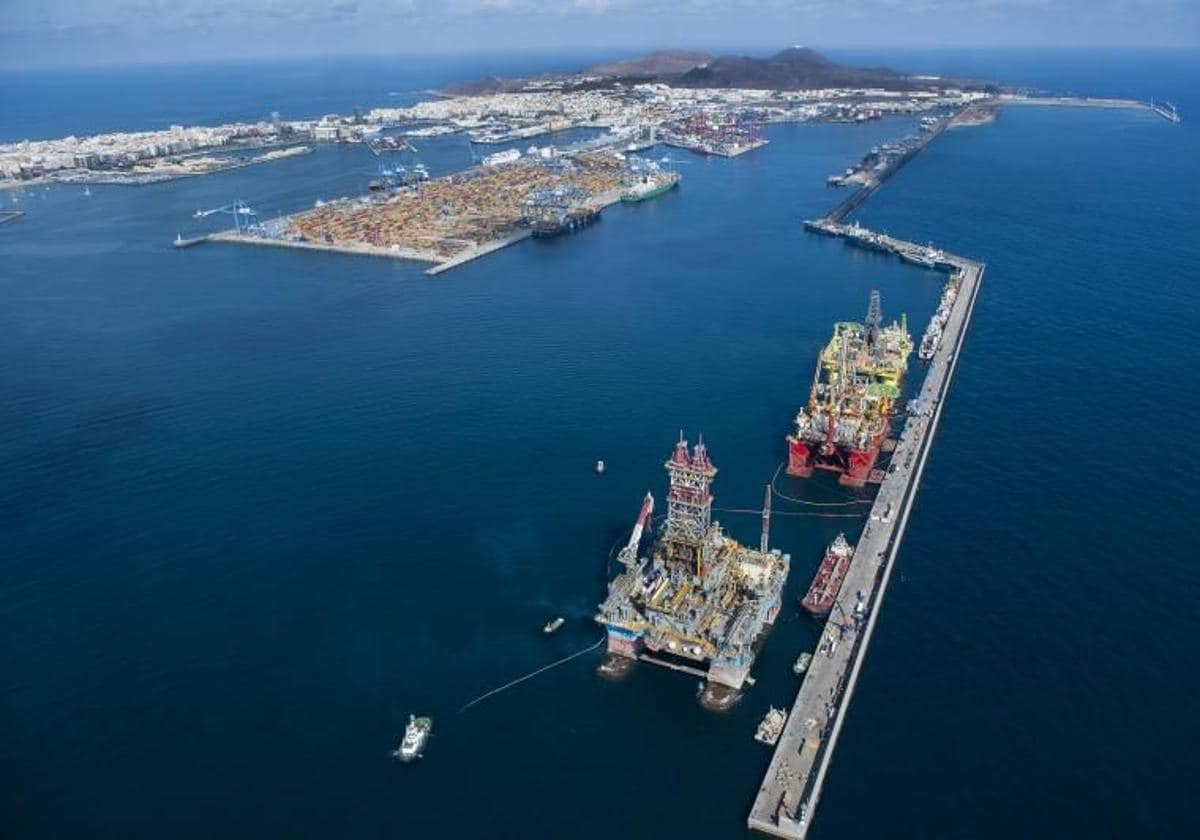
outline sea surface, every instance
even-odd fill
[[[919,335],[937,302],[943,277],[801,231],[838,198],[824,178],[914,127],[911,118],[869,124],[772,126],[767,148],[729,161],[678,157],[683,186],[654,202],[606,210],[602,222],[567,239],[525,242],[431,280],[416,263],[214,244],[175,252],[170,240],[201,229],[192,212],[242,198],[265,216],[363,190],[378,164],[363,147],[321,147],[308,156],[195,179],[138,187],[50,187],[0,195],[27,215],[0,228],[0,832],[13,838],[406,837],[738,837],[770,754],[750,737],[765,709],[794,699],[791,663],[818,635],[795,606],[830,539],[861,529],[861,505],[809,509],[778,500],[771,542],[793,556],[786,605],[755,668],[757,683],[727,715],[699,708],[696,679],[642,665],[618,684],[595,676],[596,652],[459,711],[472,698],[599,640],[593,617],[614,545],[625,539],[646,490],[663,499],[665,459],[678,435],[703,436],[717,467],[717,516],[736,538],[756,542],[758,506],[833,320],[863,317],[871,289]],[[814,822],[812,837],[1170,837],[1194,834],[1200,668],[1196,331],[1200,300],[1200,56],[1195,52],[912,52],[876,57],[900,69],[988,76],[1050,89],[1174,100],[1186,119],[1179,127],[1144,113],[1012,107],[990,125],[946,132],[858,211],[864,224],[987,261],[987,274],[890,588]],[[442,63],[366,60],[261,67],[217,66],[24,74],[1,79],[4,139],[364,108],[452,80],[535,65],[512,56]],[[403,767],[388,757],[410,711],[434,716],[436,733],[423,760]],[[438,174],[470,165],[464,139],[419,142],[422,159]],[[866,494],[780,478],[781,492],[812,501],[852,503]],[[541,625],[558,614],[567,626],[547,639]]]

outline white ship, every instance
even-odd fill
[[[432,729],[432,720],[428,717],[418,717],[410,714],[410,720],[406,727],[404,735],[398,747],[391,754],[400,761],[409,762],[421,756]]]
[[[492,167],[516,162],[521,156],[521,152],[515,148],[492,154],[482,158],[481,163],[483,166]]]
[[[787,715],[784,710],[773,707],[769,707],[768,711],[759,725],[754,737],[756,741],[770,745],[775,745],[778,741],[787,719]]]
[[[800,655],[793,666],[793,671],[797,676],[804,674],[811,663],[812,657],[811,653],[805,652]]]

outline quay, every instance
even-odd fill
[[[827,215],[826,219],[835,222],[840,222],[875,192],[890,177],[923,150],[930,143],[942,134],[953,121],[953,117],[937,121],[937,125],[920,137],[919,141],[910,146],[904,153],[896,157],[881,171],[873,175],[857,190],[840,203]]]
[[[435,276],[531,237],[532,233],[529,228],[523,228],[489,241],[470,243],[449,257],[433,250],[392,245],[386,247],[363,242],[345,241],[301,240],[275,236],[268,236],[246,231],[226,230],[192,238],[177,237],[173,242],[175,248],[186,248],[206,242],[216,242],[311,250],[421,262],[434,264],[423,273]],[[600,210],[621,202],[621,190],[612,190],[594,198],[588,205]],[[289,217],[280,217],[275,223],[286,224]]]
[[[965,114],[969,108],[946,120],[822,219],[806,221],[803,226],[813,233],[845,239],[848,244],[895,255],[905,260],[957,274],[960,284],[918,395],[909,401],[909,413],[836,600],[829,616],[746,822],[750,829],[777,837],[801,840],[806,837],[874,628],[962,347],[985,270],[983,263],[869,230],[857,224],[845,224],[843,220],[899,168]],[[991,108],[1012,105],[1118,108],[1150,111],[1175,124],[1181,120],[1174,106],[1121,99],[1001,96],[974,104]]]
[[[1041,106],[1083,107],[1150,111],[1173,123],[1181,123],[1181,118],[1174,106],[1128,99],[1066,97],[1039,97],[1004,95],[993,98],[982,99],[963,108],[948,118],[941,120],[916,143],[894,159],[881,171],[873,175],[870,179],[827,214],[826,221],[841,222],[856,209],[894,174],[942,134],[946,129],[955,125],[971,109],[1016,105]],[[813,229],[809,222],[805,226]]]
[[[953,255],[944,255],[946,266],[961,273],[961,284],[940,344],[929,365],[919,396],[909,403],[922,407],[905,424],[824,631],[819,646],[808,668],[748,818],[748,828],[770,835],[797,840],[806,836],[874,628],[968,326],[985,269],[982,263]],[[894,252],[921,250],[921,246],[875,233]],[[826,219],[812,224],[828,235],[842,235],[849,227]]]

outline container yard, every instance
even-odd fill
[[[580,227],[596,218],[600,209],[620,200],[632,178],[625,161],[608,152],[587,152],[566,157],[534,158],[509,157],[467,171],[353,199],[321,202],[311,210],[272,220],[253,227],[210,235],[209,240],[336,251],[435,263],[429,273],[438,273],[532,235],[546,235]]]

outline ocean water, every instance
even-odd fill
[[[738,836],[769,755],[750,735],[768,704],[790,703],[796,688],[789,664],[817,635],[794,607],[830,538],[862,527],[860,519],[777,515],[772,542],[793,555],[787,604],[756,665],[757,684],[729,714],[711,715],[695,704],[696,680],[643,666],[620,684],[600,680],[588,655],[459,713],[469,699],[599,639],[590,615],[603,594],[609,550],[626,535],[646,489],[662,498],[665,459],[678,432],[703,436],[718,467],[717,507],[753,508],[784,453],[783,439],[833,320],[863,315],[871,288],[920,331],[938,300],[941,276],[804,234],[799,224],[836,200],[823,179],[912,125],[895,119],[865,126],[774,126],[766,149],[727,162],[686,158],[682,188],[647,205],[610,208],[601,223],[565,240],[524,243],[432,280],[416,264],[214,244],[176,253],[169,240],[194,229],[191,211],[241,197],[267,215],[362,190],[376,164],[364,148],[322,148],[301,159],[147,187],[39,188],[16,196],[27,216],[0,229],[0,825],[12,837]],[[991,126],[947,132],[859,210],[864,223],[986,260],[984,286],[892,583],[813,826],[813,837],[1148,837],[1188,833],[1200,731],[1191,699],[1200,684],[1193,514],[1199,508],[1193,325],[1199,294],[1197,127],[1134,113],[1010,108]],[[935,73],[1021,65],[1025,84],[1174,99],[1186,117],[1200,107],[1196,53],[941,56]],[[235,68],[211,69],[184,98],[162,91],[125,124],[256,114],[274,102]],[[328,71],[334,91],[313,112],[353,108],[361,90],[413,90],[439,83],[415,69],[378,78],[350,64]],[[55,103],[53,119],[21,109],[20,137],[61,130],[92,82],[66,78],[38,95]],[[420,763],[400,767],[387,756],[410,711],[434,715],[435,737]],[[439,173],[470,162],[461,138],[425,141],[421,155]],[[855,498],[831,482],[781,482],[780,490],[824,502]],[[718,513],[735,537],[756,541],[756,517]],[[272,72],[298,112],[311,87]],[[549,639],[540,626],[557,614],[569,622]],[[187,100],[213,103],[193,112],[157,106]]]

